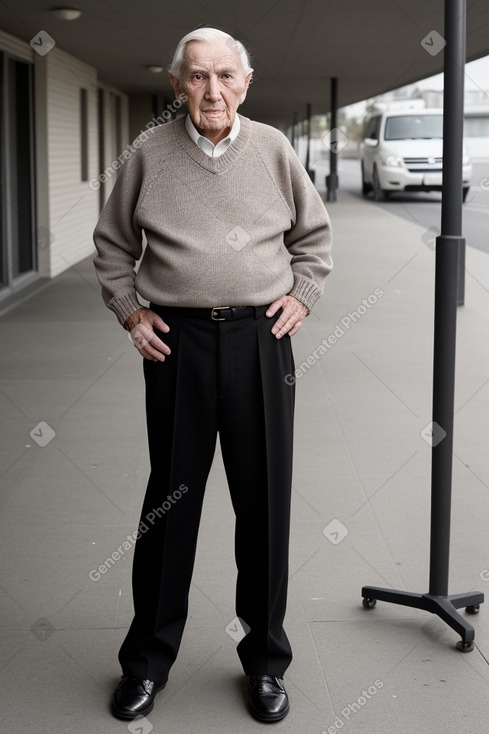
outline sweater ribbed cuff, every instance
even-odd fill
[[[137,298],[136,294],[135,293],[130,293],[120,297],[114,297],[107,303],[107,307],[115,313],[121,325],[124,325],[125,320],[133,313],[142,307]]]
[[[290,295],[294,297],[306,306],[311,313],[321,294],[321,292],[316,283],[301,276],[294,275],[294,285],[288,295]]]

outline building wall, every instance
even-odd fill
[[[99,83],[95,69],[55,47],[45,57],[37,56],[35,69],[36,85],[36,116],[38,163],[38,189],[45,185],[49,196],[41,195],[39,202],[39,225],[49,230],[51,243],[47,253],[45,247],[39,253],[39,271],[42,276],[54,277],[93,252],[92,233],[100,211],[100,195],[97,188],[88,184],[98,177],[107,154],[101,159],[99,148]],[[81,120],[80,91],[83,87],[87,90],[88,114],[88,180],[82,181],[81,164]],[[108,123],[104,127],[105,146],[111,157],[113,149],[113,126]],[[125,119],[122,128],[122,143],[127,144],[128,127],[127,120],[127,100],[120,108]],[[109,104],[109,90],[104,87],[104,107]],[[109,121],[114,109],[105,109],[105,119]],[[111,181],[104,194],[108,195],[113,184]]]
[[[41,277],[54,277],[94,252],[92,234],[101,209],[107,199],[116,180],[116,175],[98,188],[92,183],[129,143],[129,106],[127,97],[99,80],[96,69],[77,59],[56,46],[43,56],[35,52],[30,44],[0,31],[0,49],[34,66],[35,207],[37,270]],[[82,181],[81,160],[81,124],[80,91],[83,87],[87,92],[87,134],[88,180]],[[99,122],[103,117],[103,148],[99,132]],[[0,301],[5,292],[1,290]]]
[[[5,51],[10,53],[25,61],[33,61],[35,53],[31,46],[27,43],[8,34],[1,30],[0,31],[0,48]]]
[[[45,86],[46,100],[45,129],[44,133],[47,153],[47,171],[42,171],[42,176],[46,177],[49,194],[47,227],[51,234],[50,256],[41,264],[41,274],[52,278],[90,253],[92,248],[90,229],[98,214],[98,196],[81,177],[80,87],[88,89],[88,170],[96,172],[98,155],[97,140],[97,88],[96,71],[56,48],[36,63],[36,74],[41,71],[39,65],[45,65]]]
[[[131,140],[129,132],[129,98],[111,87],[99,84],[103,97],[103,120],[102,125],[103,129],[104,143],[99,160],[99,166],[95,174],[99,176],[108,170],[111,174],[103,176],[95,183],[90,175],[91,187],[101,184],[100,203],[100,209],[107,200],[116,181],[117,173],[113,165]],[[120,100],[120,109],[118,110],[116,99],[118,96]],[[116,130],[119,125],[119,134]]]

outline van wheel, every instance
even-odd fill
[[[361,165],[362,181],[362,193],[365,197],[369,194],[372,189],[372,185],[365,180],[364,168],[363,161]]]
[[[378,169],[374,168],[373,177],[373,190],[374,200],[377,202],[382,202],[387,200],[389,192],[381,188],[380,183],[378,176],[377,170]]]

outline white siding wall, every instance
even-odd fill
[[[43,83],[39,90],[46,97],[37,101],[40,111],[45,104],[45,183],[48,193],[47,212],[40,211],[40,224],[45,218],[53,240],[48,252],[40,252],[39,265],[40,274],[47,277],[54,277],[94,252],[92,235],[100,211],[99,192],[89,185],[90,180],[99,177],[98,104],[98,90],[101,85],[97,80],[97,70],[56,47],[44,57],[36,59],[36,72]],[[81,149],[80,88],[88,89],[88,181],[81,181]],[[123,115],[122,134],[124,139],[127,135],[127,99],[121,94]],[[105,146],[112,151],[113,142],[106,129]],[[38,188],[43,187],[42,175],[38,179]],[[123,142],[124,147],[129,142],[126,138]],[[38,146],[43,144],[38,138]]]
[[[49,228],[54,239],[50,249],[49,267],[50,271],[47,275],[53,277],[90,254],[93,249],[92,233],[98,216],[98,196],[81,177],[80,88],[85,87],[88,92],[88,140],[89,178],[98,175],[97,110],[97,71],[58,49],[54,48],[45,58],[47,62],[47,135],[49,203]]]
[[[98,112],[98,88],[103,87],[105,99],[109,100],[112,92],[121,97],[121,126],[122,150],[129,142],[129,112],[127,96],[99,82],[96,69],[68,54],[56,46],[44,56],[37,54],[30,45],[0,30],[0,48],[22,60],[34,62],[35,92],[36,194],[36,212],[37,228],[41,232],[38,250],[38,271],[42,277],[54,277],[94,252],[92,234],[100,212],[100,193],[89,186],[90,179],[96,179],[102,171],[99,164]],[[88,89],[88,181],[81,181],[81,149],[80,88]],[[109,165],[121,151],[115,151],[113,111],[106,109],[104,130],[105,158],[104,165]],[[52,243],[46,247],[45,229],[50,231]],[[115,181],[115,177],[106,184],[106,198]]]

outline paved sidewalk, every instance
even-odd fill
[[[339,201],[329,206],[335,231],[334,269],[321,302],[294,340],[298,387],[289,606],[286,625],[296,657],[285,677],[291,700],[291,714],[273,730],[295,734],[361,734],[487,732],[489,628],[486,606],[471,620],[476,628],[476,650],[466,655],[454,649],[458,636],[436,617],[420,611],[381,603],[371,612],[361,607],[360,589],[365,583],[428,592],[430,449],[421,433],[431,421],[431,393],[434,253],[422,229],[350,194],[340,193]],[[250,734],[264,729],[246,713],[244,681],[235,651],[233,515],[218,450],[208,485],[191,596],[190,615],[180,655],[149,719],[129,726],[112,718],[107,704],[120,673],[116,655],[132,615],[130,588],[131,538],[136,528],[148,471],[140,358],[113,316],[104,308],[90,261],[84,261],[0,318],[1,491],[0,682],[1,730],[10,734],[132,732]],[[467,248],[466,307],[459,309],[454,482],[450,592],[486,590],[489,573],[488,523],[489,519],[489,258],[484,253]],[[103,564],[125,540],[124,552],[110,568]]]

